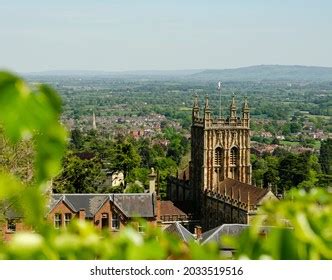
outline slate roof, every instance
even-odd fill
[[[222,236],[236,236],[240,235],[243,231],[249,227],[249,225],[245,224],[224,224],[208,231],[202,234],[201,244],[205,244],[211,242],[220,242],[220,240]]]
[[[250,225],[246,224],[224,224],[208,231],[202,234],[202,238],[200,241],[201,244],[207,244],[205,243],[215,242],[219,243],[222,249],[235,249],[233,248],[229,248],[225,246],[226,245],[222,243],[221,237],[226,236],[236,237],[240,235],[242,232],[250,227]],[[275,228],[272,226],[263,226],[259,228],[259,232],[264,235],[268,233],[272,228]]]
[[[93,218],[93,217],[98,210],[104,203],[105,201],[109,199],[109,196],[104,194],[53,194],[52,196],[51,194],[51,199],[50,210],[54,208],[58,203],[62,201],[66,203],[70,209],[71,208],[74,212],[78,212],[81,209],[85,209],[87,219],[88,218]]]
[[[259,204],[260,200],[269,192],[269,189],[263,188],[261,188],[238,181],[233,179],[227,178],[221,182],[217,188],[219,194],[224,195],[226,192],[226,196],[232,197],[231,196],[236,199],[240,198],[240,202],[247,203],[248,199],[248,193],[250,200],[250,204],[255,205]]]
[[[103,204],[108,200],[114,202],[115,206],[128,218],[135,217],[155,217],[155,206],[154,197],[150,194],[52,194],[51,197],[49,208],[52,209],[59,203],[62,201],[66,203],[74,212],[78,212],[81,209],[85,209],[87,219],[88,218],[92,218]]]
[[[182,240],[187,243],[196,239],[194,237],[184,226],[183,227],[180,223],[176,222],[174,223],[173,223],[164,229],[165,232],[170,233],[177,236],[178,237]]]
[[[155,216],[155,198],[153,194],[147,193],[141,194],[110,194],[110,200],[113,201],[116,206],[128,217],[142,217],[151,218]]]
[[[13,205],[11,205],[8,203],[0,203],[0,207],[1,211],[5,216],[8,219],[15,219],[22,218],[23,216],[21,212],[13,207]]]

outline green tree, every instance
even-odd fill
[[[149,182],[148,174],[149,176],[150,172],[150,169],[143,167],[135,167],[137,168],[133,168],[127,177],[127,182],[134,183],[132,182],[138,181],[142,183],[147,189]]]
[[[300,174],[299,170],[298,169],[298,165],[297,156],[293,154],[289,154],[282,158],[279,165],[280,186],[285,190],[288,190],[293,187],[298,185],[301,181],[299,178]]]
[[[142,183],[138,182],[140,181],[136,181],[132,183],[130,183],[128,184],[124,192],[127,193],[142,193],[144,192],[144,188],[142,184]]]
[[[171,158],[178,164],[179,164],[182,156],[188,151],[189,147],[189,142],[185,137],[180,135],[172,128],[166,128],[164,131],[166,139],[167,139],[171,142],[167,148],[167,156]]]
[[[23,139],[14,144],[12,144],[6,136],[2,128],[0,126],[0,163],[1,169],[5,170],[13,174],[19,178],[23,181],[30,184],[33,180],[33,168],[34,164],[33,162],[34,156],[33,143],[33,139]]]
[[[268,167],[266,161],[262,158],[257,158],[252,164],[252,178],[256,185],[259,185],[263,184],[263,175],[268,171]]]
[[[321,165],[321,168],[323,173],[328,175],[332,175],[332,138],[328,138],[327,140],[321,142],[320,153],[319,157],[319,161]]]
[[[105,175],[102,171],[102,166],[100,162],[97,158],[93,157],[89,159],[82,159],[77,155],[70,153],[66,155],[63,161],[63,168],[61,174],[55,178],[54,183],[54,191],[61,193],[95,193],[105,180]]]
[[[318,181],[318,175],[320,172],[320,168],[317,156],[310,153],[303,153],[298,155],[292,154],[285,156],[280,162],[279,166],[280,186],[284,189],[288,190],[292,187],[297,187],[301,188],[305,187],[307,188],[316,186],[316,184]]]
[[[78,129],[76,128],[71,131],[71,143],[74,149],[79,150],[83,147],[83,141],[84,143],[82,132]]]
[[[177,170],[177,166],[176,162],[172,159],[167,157],[162,157],[164,158],[157,158],[155,164],[156,169],[159,170],[159,190],[162,197],[164,197],[166,194],[167,181],[167,177],[171,175],[175,175]]]
[[[138,143],[138,151],[141,158],[141,166],[144,167],[148,168],[152,167],[155,157],[156,156],[153,149],[151,147],[150,143],[148,139],[140,139]]]
[[[300,132],[302,128],[301,124],[300,124],[296,122],[291,122],[290,125],[290,131],[291,133],[295,133]]]
[[[126,139],[122,142],[117,142],[113,149],[110,150],[110,156],[109,160],[110,164],[110,168],[114,171],[123,171],[125,180],[126,180],[127,176],[134,168],[139,167],[139,166],[141,162],[141,158],[136,147]]]

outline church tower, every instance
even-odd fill
[[[251,184],[250,144],[250,118],[249,107],[246,97],[242,107],[242,117],[237,117],[237,108],[234,94],[230,105],[229,116],[225,119],[221,116],[218,118],[212,118],[208,96],[205,97],[205,103],[202,116],[200,116],[200,112],[197,95],[195,99],[192,111],[191,142],[191,163],[190,165],[194,200],[198,201],[202,191],[214,191],[224,179],[229,178],[234,179],[247,184]]]

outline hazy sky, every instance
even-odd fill
[[[260,64],[290,64],[332,66],[332,1],[314,0],[242,0],[225,1],[217,0],[163,0],[52,0],[0,0],[0,67],[22,72],[49,70],[103,70],[107,71],[126,70],[228,68]]]

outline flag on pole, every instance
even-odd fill
[[[218,90],[222,89],[221,88],[221,83],[222,85],[221,81],[218,81]]]

